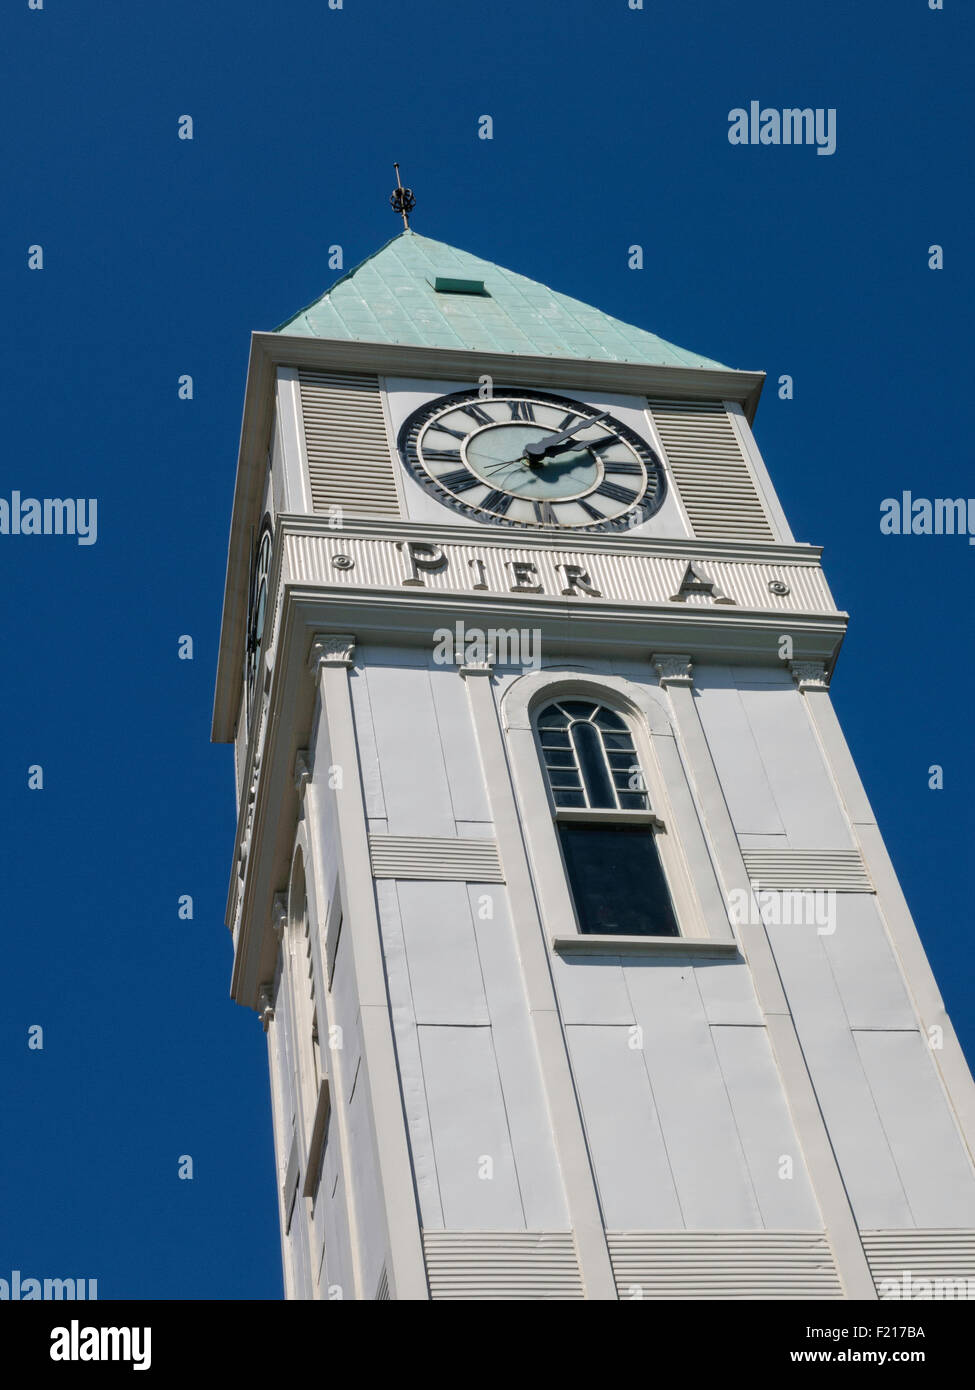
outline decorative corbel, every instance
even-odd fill
[[[825,663],[821,661],[791,661],[788,666],[800,693],[809,690],[828,690],[829,682],[826,672]]]
[[[274,1009],[272,1001],[272,986],[271,982],[266,982],[259,987],[258,1012],[263,1031],[267,1034],[270,1023],[274,1018]]]
[[[671,685],[691,687],[693,679],[693,665],[691,657],[685,654],[660,654],[654,653],[651,657],[651,662],[657,671],[659,677],[660,685],[665,688]]]
[[[316,633],[312,639],[308,665],[313,677],[317,677],[319,671],[322,666],[339,666],[350,667],[354,665],[355,636],[346,634]]]

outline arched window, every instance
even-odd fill
[[[591,700],[568,698],[547,703],[537,715],[536,726],[580,933],[602,935],[680,936],[680,932],[655,837],[666,828],[653,811],[630,728],[619,713]]]

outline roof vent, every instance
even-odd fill
[[[487,295],[483,280],[466,279],[444,276],[437,276],[433,283],[434,290],[443,293],[477,295],[483,296]]]

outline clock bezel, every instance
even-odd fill
[[[418,444],[420,436],[433,417],[450,408],[493,400],[518,399],[557,407],[578,413],[597,414],[597,410],[585,400],[518,386],[496,386],[488,398],[475,387],[435,397],[412,412],[400,428],[396,445],[409,474],[431,495],[454,510],[474,520],[524,531],[550,531],[562,534],[584,534],[632,530],[658,513],[667,495],[666,471],[657,453],[647,441],[609,411],[610,427],[642,462],[646,476],[646,485],[629,506],[617,516],[583,524],[514,520],[464,501],[441,484],[426,468]],[[583,500],[599,487],[598,483],[575,498],[556,498],[553,503]],[[641,519],[634,523],[633,517],[638,511]]]

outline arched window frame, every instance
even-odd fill
[[[659,941],[678,949],[721,944],[722,951],[733,946],[735,938],[707,839],[664,697],[658,690],[620,677],[562,669],[527,673],[509,684],[501,703],[502,721],[534,879],[545,926],[552,942],[568,948],[573,938],[588,951],[600,949],[600,936],[580,934],[559,837],[559,824],[575,820],[643,824],[653,828],[681,937],[626,937],[626,941],[648,948]],[[547,704],[564,697],[599,703],[619,714],[629,727],[649,798],[650,810],[557,808],[551,795],[534,718]],[[616,938],[602,938],[603,948]]]
[[[311,1130],[316,1105],[321,1072],[313,1040],[313,1023],[315,1008],[314,972],[308,898],[303,849],[297,845],[293,856],[288,894],[286,940],[289,964],[288,972],[291,990],[292,1015],[296,1032],[296,1058],[301,1109],[305,1120],[306,1135]]]

